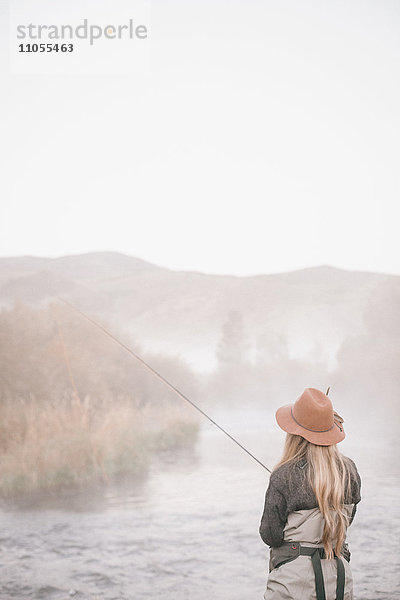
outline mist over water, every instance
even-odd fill
[[[153,462],[149,472],[142,478],[124,478],[114,485],[94,487],[91,491],[37,497],[35,502],[3,503],[2,510],[1,556],[3,569],[1,598],[66,599],[70,597],[112,599],[150,598],[155,595],[182,600],[189,597],[199,600],[209,597],[220,599],[262,598],[267,575],[268,550],[259,537],[258,530],[268,478],[266,472],[210,424],[203,423],[197,442],[192,449],[166,453]],[[365,431],[363,441],[351,431],[340,449],[356,460],[362,479],[362,500],[348,536],[351,551],[356,599],[368,600],[400,598],[398,541],[400,532],[400,517],[398,512],[399,474],[398,461],[388,460],[391,447],[386,431],[381,430],[373,442],[370,431]],[[284,435],[273,423],[273,416],[266,410],[232,411],[220,410],[213,416],[270,467],[278,460]],[[382,562],[382,539],[391,550]]]
[[[128,0],[64,2],[10,0],[0,5],[0,40],[5,54],[2,139],[7,149],[3,158],[0,262],[0,600],[254,600],[262,600],[268,574],[268,549],[258,534],[269,474],[130,354],[129,348],[192,400],[271,469],[279,460],[285,437],[273,418],[278,406],[294,402],[307,386],[327,390],[336,410],[343,418],[347,437],[338,447],[356,462],[362,479],[361,502],[348,534],[356,600],[400,600],[399,424],[400,417],[400,276],[398,244],[399,84],[399,2],[255,2],[139,2],[134,12]],[[87,46],[94,63],[85,60],[85,41],[74,36],[74,52],[59,52],[58,44],[17,44],[17,28],[48,30],[84,22],[98,25],[104,39]],[[131,19],[149,26],[149,39],[139,43],[147,58],[135,74],[138,44],[105,36]],[[62,76],[77,69],[85,77]],[[92,252],[93,247],[117,250]]]
[[[339,449],[355,460],[362,478],[362,499],[349,535],[356,600],[400,599],[399,564],[399,450],[398,439],[400,378],[398,341],[400,334],[398,278],[317,269],[267,278],[231,278],[170,272],[147,264],[132,272],[132,258],[111,256],[112,269],[102,257],[89,257],[106,271],[87,270],[88,257],[74,259],[74,267],[64,272],[80,285],[56,278],[58,261],[47,263],[48,274],[31,272],[31,261],[22,264],[23,273],[9,280],[4,269],[0,300],[5,307],[0,313],[1,405],[0,434],[1,600],[16,599],[65,600],[69,598],[116,600],[144,599],[157,595],[170,600],[185,600],[262,598],[268,573],[268,549],[257,534],[269,475],[257,463],[120,348],[67,307],[50,302],[58,284],[70,292],[75,303],[119,337],[232,434],[270,468],[279,460],[285,436],[273,419],[278,406],[294,402],[305,387],[331,388],[330,395],[335,409],[343,418],[347,436]],[[215,369],[204,372],[203,349],[214,355]],[[200,355],[199,363],[186,361],[184,347]],[[9,300],[17,289],[22,298],[15,305]]]

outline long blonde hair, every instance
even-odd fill
[[[289,462],[304,459],[308,462],[308,478],[317,500],[319,509],[324,518],[324,525],[322,541],[327,558],[334,558],[333,547],[340,556],[340,554],[345,538],[348,525],[348,517],[344,511],[345,499],[351,495],[350,465],[339,452],[336,445],[324,446],[312,444],[300,436],[287,433],[283,455],[276,468]]]

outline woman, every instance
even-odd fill
[[[264,542],[271,547],[268,582],[264,596],[265,600],[352,600],[353,596],[351,569],[349,565],[350,555],[345,541],[347,528],[353,520],[360,497],[361,481],[354,462],[338,452],[336,444],[344,439],[343,420],[333,409],[331,401],[326,394],[314,388],[307,388],[294,404],[281,407],[276,414],[277,423],[287,434],[283,456],[273,471],[265,497],[265,504],[260,526],[260,535]]]

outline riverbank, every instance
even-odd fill
[[[194,415],[184,407],[164,402],[162,406],[152,405],[140,405],[129,399],[109,399],[96,400],[87,396],[83,401],[74,397],[64,402],[41,402],[37,399],[23,400],[12,399],[2,402],[0,409],[0,496],[4,498],[47,490],[57,490],[69,487],[78,487],[97,481],[108,481],[122,473],[143,473],[148,469],[152,456],[162,450],[190,446],[197,437],[198,423]]]

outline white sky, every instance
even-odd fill
[[[115,75],[10,75],[8,64],[8,44],[17,46],[17,40],[10,40],[6,1],[1,0],[1,137],[4,155],[1,161],[0,255],[57,255],[103,250],[124,252],[167,267],[238,275],[284,271],[321,264],[364,270],[400,273],[399,223],[400,105],[400,2],[396,0],[239,0],[160,0],[151,2],[149,67],[144,73]],[[114,2],[97,1],[112,20]],[[65,9],[80,2],[58,0],[57,5]]]

